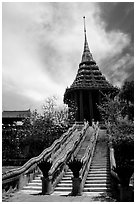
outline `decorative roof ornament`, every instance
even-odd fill
[[[89,47],[87,40],[86,31],[85,17],[86,16],[83,17],[84,21],[84,30],[85,40],[84,45],[84,49],[82,57],[81,63],[90,61],[94,61],[91,53]]]
[[[93,58],[89,48],[87,40],[86,33],[85,17],[83,17],[84,21],[84,34],[85,38],[83,55],[82,56],[82,60],[80,64],[79,63],[79,68],[75,79],[71,86],[66,91],[66,96],[68,92],[71,92],[71,90],[79,89],[92,90],[113,90],[114,88],[112,84],[108,81],[106,79],[100,70],[98,66]]]

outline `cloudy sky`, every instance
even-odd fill
[[[84,40],[83,25],[83,16],[86,16],[87,36],[89,46],[94,58],[102,72],[113,85],[121,86],[124,80],[133,80],[134,76],[134,68],[133,49],[134,35],[133,31],[134,23],[134,8],[133,3],[103,3],[105,2],[98,3],[88,2],[84,3],[80,2],[75,3],[71,2],[63,2],[49,3],[45,2],[39,3],[9,3],[3,2],[2,5],[2,110],[21,110],[39,108],[39,107],[47,97],[57,95],[59,103],[63,102],[63,95],[67,86],[70,86],[75,78],[83,51]]]

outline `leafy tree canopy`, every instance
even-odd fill
[[[120,100],[128,102],[127,103],[127,104],[131,102],[133,105],[134,101],[134,81],[128,82],[130,81],[125,81],[125,82],[120,91],[119,96]]]

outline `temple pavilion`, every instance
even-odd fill
[[[11,125],[11,126],[16,122],[21,122],[26,118],[30,117],[31,113],[30,109],[26,110],[16,111],[3,111],[2,114],[2,123],[4,126]]]
[[[77,110],[75,116],[76,121],[83,122],[81,121],[87,120],[91,124],[93,118],[96,121],[100,121],[101,119],[99,111],[96,104],[100,104],[104,93],[104,94],[110,91],[115,90],[115,88],[105,77],[100,70],[96,62],[93,58],[92,54],[90,51],[89,46],[87,40],[86,30],[85,23],[85,17],[83,17],[84,19],[84,34],[85,38],[84,43],[84,48],[81,61],[79,65],[79,66],[75,80],[69,88],[67,88],[64,94],[64,103],[68,104],[69,108],[72,100],[77,108]]]

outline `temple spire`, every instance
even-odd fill
[[[84,21],[84,32],[86,36],[86,29],[85,20],[85,16],[83,17]]]
[[[92,54],[91,54],[87,40],[86,31],[85,17],[86,16],[83,17],[84,21],[84,30],[85,40],[84,45],[84,49],[82,57],[82,59],[81,63],[84,62],[88,61],[92,61],[93,59]]]

